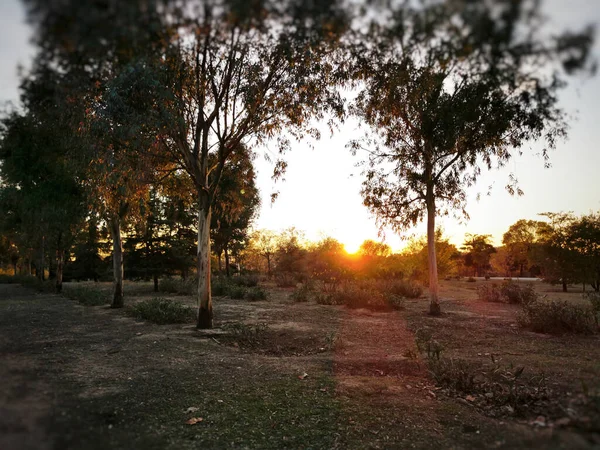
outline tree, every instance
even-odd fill
[[[270,280],[272,277],[272,268],[273,258],[277,249],[277,243],[276,234],[270,230],[256,230],[251,234],[250,243],[250,251],[254,251],[266,260],[267,266],[267,275]]]
[[[249,228],[258,211],[257,210],[260,204],[260,198],[255,182],[255,174],[250,153],[239,150],[225,166],[222,173],[217,194],[220,201],[214,204],[211,227],[215,251],[219,259],[220,264],[222,252],[225,256],[225,269],[227,276],[230,276],[230,250],[238,254],[247,243]]]
[[[492,254],[496,253],[496,249],[494,247],[489,241],[491,239],[491,235],[466,234],[464,243],[462,249],[465,254],[465,265],[473,268],[475,276],[484,276],[490,268],[490,260]]]
[[[390,246],[384,243],[368,239],[363,242],[359,248],[358,253],[364,256],[373,257],[386,257],[391,255],[391,250]]]
[[[427,236],[422,237],[414,240],[412,240],[402,254],[404,261],[405,270],[406,274],[420,281],[426,282],[428,270],[428,245]],[[439,277],[447,277],[456,275],[458,262],[460,258],[460,253],[456,247],[449,242],[448,238],[444,237],[442,228],[436,229],[436,258]]]
[[[362,87],[353,106],[354,113],[373,129],[369,138],[351,143],[351,149],[368,151],[366,175],[362,192],[365,204],[381,223],[401,232],[427,217],[429,270],[430,314],[440,314],[435,234],[435,217],[461,211],[466,215],[466,189],[475,183],[483,167],[503,166],[529,140],[544,138],[551,149],[557,138],[567,134],[563,114],[557,104],[557,92],[564,84],[564,75],[585,65],[592,41],[592,30],[550,38],[539,32],[542,20],[538,1],[505,1],[492,2],[422,2],[414,7],[405,2],[389,15],[391,24],[373,24],[370,38],[357,43],[355,77]],[[507,187],[510,193],[522,193],[512,178]],[[564,69],[563,74],[557,72],[561,61]]]
[[[291,138],[302,138],[307,135],[318,137],[318,132],[310,123],[311,118],[322,119],[324,111],[331,110],[338,114],[342,112],[341,99],[333,87],[333,67],[326,58],[342,24],[333,3],[314,5],[307,10],[282,8],[279,4],[266,2],[259,8],[250,8],[237,2],[209,1],[198,8],[193,3],[178,9],[178,34],[164,56],[136,67],[154,75],[148,78],[148,84],[139,83],[135,88],[141,92],[161,91],[145,111],[147,116],[152,112],[164,154],[188,173],[195,187],[198,210],[198,234],[197,263],[199,279],[198,290],[198,328],[211,328],[213,317],[210,284],[210,227],[213,208],[218,200],[218,191],[224,167],[245,146],[249,147],[277,138],[281,152],[289,148]],[[281,160],[275,167],[278,174],[286,167]],[[167,86],[162,92],[157,86]]]
[[[596,213],[590,213],[579,218],[570,225],[569,230],[569,245],[577,254],[577,269],[580,278],[583,283],[588,283],[596,292],[600,291],[600,214]]]
[[[513,267],[519,270],[519,277],[523,277],[525,269],[530,267],[532,263],[532,254],[534,247],[540,239],[540,235],[544,233],[544,228],[548,226],[545,222],[521,219],[509,227],[508,231],[503,236],[502,241],[506,248]]]

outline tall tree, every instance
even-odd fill
[[[537,244],[544,229],[547,225],[545,222],[521,219],[514,224],[510,226],[506,233],[504,233],[502,241],[507,250],[513,266],[519,271],[519,276],[522,277],[526,268],[528,269],[532,262],[532,253],[536,244]]]
[[[484,276],[490,268],[490,260],[492,254],[496,253],[494,246],[490,243],[491,235],[479,235],[467,234],[462,249],[464,252],[465,266],[473,267],[475,277],[476,276]]]
[[[537,0],[525,1],[501,0],[494,2],[452,1],[442,2],[423,0],[419,2],[404,2],[388,15],[389,23],[373,24],[370,36],[357,44],[355,77],[362,87],[352,109],[373,131],[367,138],[351,143],[351,149],[368,151],[366,179],[363,185],[364,203],[377,217],[380,224],[402,231],[427,218],[429,269],[430,314],[440,314],[435,234],[435,217],[458,211],[465,213],[467,188],[473,185],[484,167],[503,166],[528,140],[545,139],[549,148],[553,148],[556,138],[566,135],[564,116],[557,104],[557,92],[564,84],[564,74],[582,67],[586,62],[592,40],[592,30],[550,38],[541,32],[542,17]],[[521,193],[512,178],[507,187],[511,193]]]

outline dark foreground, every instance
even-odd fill
[[[230,334],[201,334],[191,325],[160,326],[139,322],[106,307],[84,307],[56,295],[38,294],[15,285],[0,285],[0,449],[100,449],[325,448],[600,448],[594,416],[587,417],[587,428],[534,423],[539,411],[506,417],[477,406],[477,401],[446,392],[433,382],[424,362],[412,357],[415,325],[425,323],[441,331],[461,333],[460,340],[447,336],[449,353],[456,352],[462,339],[477,352],[504,336],[502,313],[494,312],[494,321],[481,326],[489,311],[464,310],[462,302],[449,302],[445,308],[456,311],[442,320],[422,316],[423,302],[409,305],[406,312],[373,312],[310,304],[293,304],[281,293],[273,294],[270,301],[251,304],[232,300],[216,300],[217,327],[224,325]],[[594,347],[579,371],[590,380],[598,380],[597,338],[577,344]],[[537,336],[527,337],[552,351],[569,344]],[[516,354],[531,359],[522,347]],[[573,357],[573,350],[565,349],[565,358]],[[199,419],[195,425],[186,423],[193,418]],[[447,322],[456,316],[458,323]]]

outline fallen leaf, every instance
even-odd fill
[[[187,413],[192,413],[197,411],[200,409],[197,407],[190,407],[184,412]]]
[[[307,373],[303,373],[303,374],[298,376],[299,379],[302,380],[306,379],[308,376],[308,374]]]
[[[199,417],[197,418],[192,418],[187,421],[186,420],[186,424],[191,425],[193,425],[203,421],[203,418]]]
[[[465,398],[466,400],[470,402],[474,402],[476,399],[475,397],[471,395],[467,395]]]

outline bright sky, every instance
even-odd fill
[[[468,206],[471,221],[461,224],[454,218],[439,220],[452,242],[460,246],[466,232],[493,235],[496,244],[500,244],[502,235],[518,219],[539,219],[538,213],[550,211],[572,211],[579,214],[600,210],[600,154],[598,147],[600,140],[600,75],[590,79],[573,79],[568,88],[561,93],[561,106],[573,116],[568,141],[557,144],[557,149],[551,153],[552,168],[544,169],[542,159],[534,155],[541,150],[541,146],[534,144],[529,148],[523,148],[525,155],[514,160],[504,170],[485,173],[471,191]],[[354,251],[366,238],[379,239],[375,221],[364,207],[360,196],[361,180],[360,169],[355,167],[358,159],[351,156],[346,147],[347,142],[361,133],[355,122],[348,122],[334,136],[324,133],[322,139],[314,144],[314,149],[301,142],[287,156],[288,168],[285,180],[275,183],[271,180],[272,166],[261,158],[257,159],[258,183],[262,196],[262,210],[256,226],[278,231],[293,226],[305,232],[307,238],[314,240],[330,235],[344,243],[348,251]],[[27,65],[34,52],[29,44],[30,30],[24,23],[24,13],[20,0],[0,0],[0,101],[18,102],[18,87],[17,64]],[[557,30],[567,28],[575,30],[584,24],[600,22],[600,2],[596,0],[546,0],[545,8]],[[510,172],[515,173],[525,193],[524,197],[511,197],[504,189]],[[385,241],[395,249],[401,248],[405,243],[388,230]],[[600,35],[594,48],[594,57],[600,62]],[[276,202],[271,205],[270,194],[276,191],[280,193]],[[424,234],[425,228],[421,225],[411,233]],[[489,185],[493,185],[491,196],[484,195]],[[477,193],[482,193],[481,200],[476,200]]]

